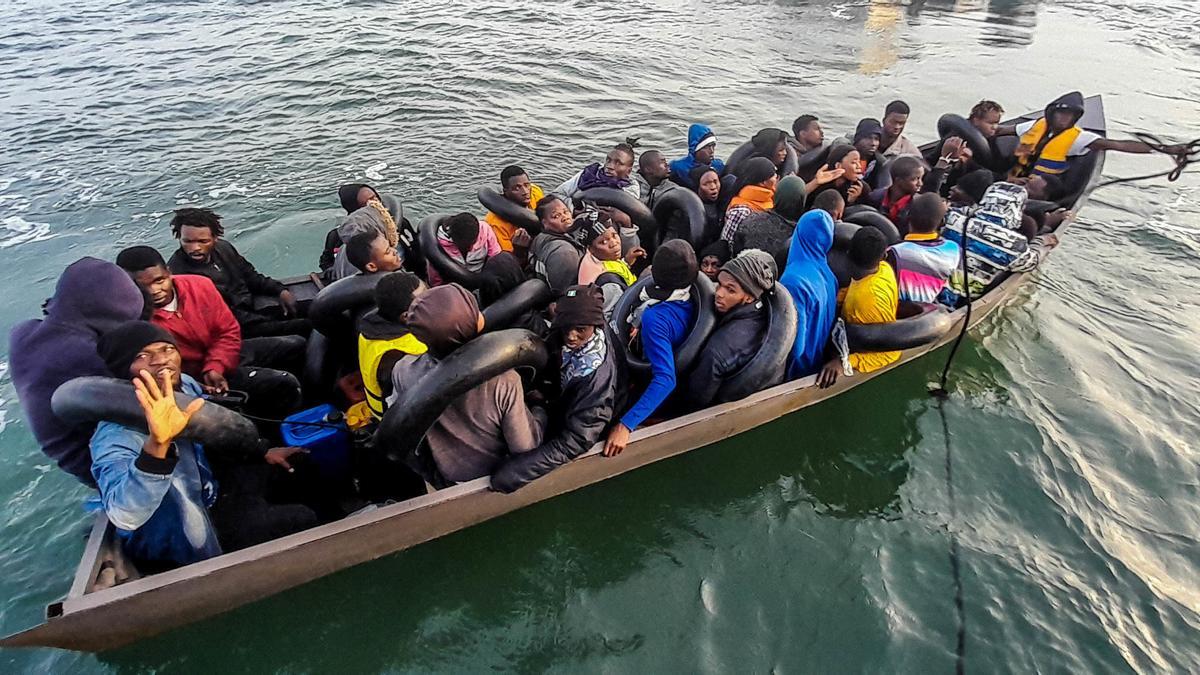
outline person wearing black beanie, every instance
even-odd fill
[[[603,293],[595,286],[576,285],[567,288],[557,302],[553,326],[562,339],[559,373],[561,392],[552,420],[561,420],[561,424],[551,427],[538,447],[528,452],[509,455],[492,474],[491,486],[498,491],[510,492],[584,453],[598,441],[624,404],[626,385],[626,358],[621,344],[605,321]]]
[[[694,249],[684,240],[677,239],[666,242],[656,250],[651,268],[654,284],[645,291],[650,298],[661,301],[666,300],[681,290],[689,288],[698,275],[699,268]]]
[[[774,288],[777,275],[777,267],[774,258],[766,252],[758,249],[747,249],[723,265],[719,271],[713,306],[719,318],[717,326],[706,342],[689,373],[686,387],[681,390],[688,410],[698,410],[727,400],[719,396],[722,385],[747,365],[762,348],[769,318],[763,299],[764,294]]]
[[[110,421],[100,422],[91,440],[92,471],[108,519],[117,527],[123,549],[144,569],[159,570],[205,560],[229,550],[248,546],[316,525],[316,513],[304,506],[268,504],[261,496],[248,500],[247,495],[259,490],[270,464],[291,470],[288,459],[303,451],[297,448],[271,448],[262,456],[266,464],[224,463],[219,485],[203,450],[185,434],[191,420],[206,404],[200,384],[182,372],[182,360],[171,333],[146,321],[128,321],[101,335],[96,350],[113,376],[133,379],[136,398],[145,417],[145,431]],[[192,399],[182,407],[176,398],[176,392]],[[227,496],[218,504],[218,489]]]
[[[149,322],[137,320],[124,323],[101,336],[97,343],[97,352],[112,375],[119,378],[137,377],[139,370],[130,370],[135,361],[146,368],[157,381],[164,370],[170,372],[172,387],[177,386],[181,373],[181,361],[175,339],[168,331]],[[149,346],[161,344],[170,346],[165,351],[173,353],[174,357],[169,364],[164,360],[158,367],[149,367],[151,363],[139,363],[149,360],[144,350]]]

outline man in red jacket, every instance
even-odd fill
[[[297,336],[260,337],[243,340],[238,322],[211,280],[206,277],[193,275],[171,275],[159,251],[147,246],[136,246],[122,250],[115,263],[129,274],[146,295],[150,322],[165,328],[176,340],[184,371],[201,383],[207,394],[222,394],[232,389],[248,393],[247,411],[273,417],[281,417],[298,409],[301,398],[300,384],[294,375],[276,368],[296,367],[303,359],[305,338]]]

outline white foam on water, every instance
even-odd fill
[[[379,162],[366,168],[364,174],[367,178],[377,182],[384,179],[383,170],[387,169],[388,165],[386,162]]]
[[[214,198],[219,198],[223,195],[234,194],[244,196],[248,194],[248,189],[239,185],[236,181],[232,181],[224,187],[214,187],[209,189],[209,197]]]
[[[31,222],[15,215],[4,218],[0,223],[0,250],[23,244],[47,240],[54,236],[48,223]]]

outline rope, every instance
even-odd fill
[[[944,407],[944,403],[948,396],[947,385],[949,373],[960,345],[964,338],[971,321],[972,303],[967,256],[969,240],[968,218],[963,220],[961,247],[961,261],[966,312],[959,333],[955,339],[937,384],[931,383],[928,388],[931,395],[938,399],[937,407],[941,421],[945,447],[945,479],[950,512],[947,531],[950,542],[949,557],[954,586],[954,602],[957,620],[955,674],[962,675],[965,671],[966,629],[961,572],[961,559],[959,543],[951,524],[957,520],[957,514],[953,478],[952,450]],[[1158,137],[1145,133],[1135,133],[1134,136],[1152,151],[1170,156],[1175,163],[1175,167],[1167,171],[1139,176],[1114,179],[1100,183],[1097,187],[1164,177],[1170,182],[1176,181],[1191,163],[1200,161],[1200,138],[1181,146],[1184,150],[1173,153]]]
[[[962,225],[960,251],[960,262],[963,273],[963,280],[964,296],[966,303],[966,310],[964,319],[958,335],[955,339],[939,379],[938,385],[929,385],[929,393],[940,400],[948,397],[947,385],[948,377],[953,361],[970,324],[972,311],[972,303],[967,256],[969,241],[968,225],[971,218],[965,218]]]
[[[951,446],[947,420],[943,406],[945,399],[939,398],[937,406],[942,427],[945,449],[944,467],[947,493],[949,504],[949,520],[946,527],[950,543],[949,557],[954,587],[954,602],[957,620],[956,643],[956,674],[961,675],[965,672],[966,628],[960,558],[960,546],[952,525],[957,519],[956,501],[954,489]]]
[[[1166,171],[1137,176],[1112,179],[1098,184],[1096,188],[1117,184],[1166,177],[1168,182],[1176,182],[1191,163],[1200,161],[1200,138],[1185,144],[1179,144],[1184,150],[1177,152],[1172,152],[1167,145],[1154,135],[1146,133],[1134,133],[1135,138],[1144,144],[1153,152],[1169,155],[1175,163],[1175,167]]]

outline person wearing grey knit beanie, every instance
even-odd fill
[[[713,302],[720,319],[717,327],[707,342],[688,377],[685,393],[685,402],[689,409],[701,409],[723,401],[717,400],[722,384],[742,369],[761,350],[768,324],[768,315],[762,297],[774,287],[777,274],[775,259],[769,254],[759,249],[747,249],[723,265],[719,273]]]

